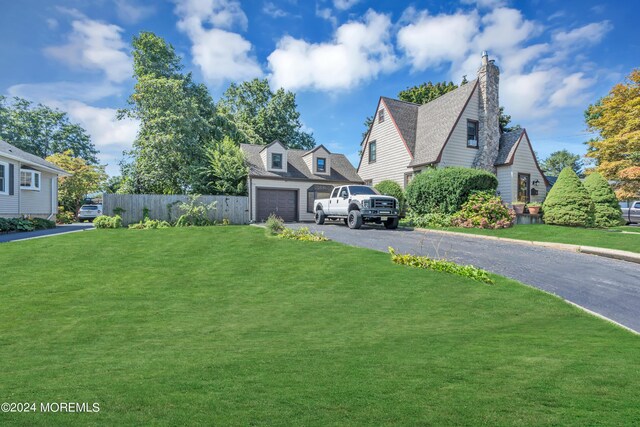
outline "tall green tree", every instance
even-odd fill
[[[71,150],[75,155],[84,159],[89,163],[96,164],[97,160],[96,156],[98,152],[86,131],[79,124],[71,122],[67,114],[57,109],[53,109],[45,105],[33,103],[23,98],[15,97],[10,101],[5,96],[0,96],[0,138],[27,152],[43,158],[56,153]]]
[[[556,182],[547,195],[543,205],[544,219],[545,223],[550,224],[569,226],[588,227],[592,227],[595,222],[595,206],[588,192],[575,172],[569,166],[561,171]]]
[[[247,188],[246,184],[248,172],[243,153],[236,143],[230,137],[226,136],[220,141],[215,141],[207,148],[206,153],[207,165],[202,169],[203,185],[204,190],[212,194],[237,195],[247,195]]]
[[[63,152],[54,154],[45,159],[72,174],[68,177],[61,177],[59,180],[59,188],[58,192],[59,200],[59,204],[63,207],[65,211],[77,213],[84,200],[85,196],[89,193],[97,191],[100,189],[107,177],[103,166],[89,164],[84,158],[76,157],[70,149]]]
[[[583,176],[582,172],[583,164],[580,155],[574,154],[565,149],[563,149],[552,153],[540,163],[540,167],[547,175],[558,176],[564,168],[569,167],[579,176]]]
[[[398,93],[398,98],[403,101],[419,104],[425,104],[445,94],[458,88],[458,86],[452,82],[441,82],[433,83],[430,81],[416,86],[410,87]]]
[[[621,209],[615,194],[612,188],[604,177],[597,172],[592,172],[584,181],[584,187],[588,192],[594,204],[595,210],[595,219],[594,224],[598,227],[613,227],[623,224]]]
[[[221,112],[229,116],[246,141],[255,144],[265,145],[278,140],[289,148],[308,149],[315,146],[315,140],[312,134],[303,130],[294,93],[281,88],[273,92],[269,86],[267,79],[253,79],[255,80],[239,83],[232,83],[217,104]]]
[[[137,193],[181,194],[189,192],[199,179],[199,172],[206,162],[204,152],[207,141],[220,137],[228,130],[227,121],[217,113],[215,105],[205,85],[194,82],[190,73],[182,73],[181,59],[175,52],[174,48],[163,39],[150,32],[142,32],[133,39],[134,76],[136,80],[134,92],[129,99],[130,108],[121,111],[119,117],[128,116],[139,120],[141,124],[139,132],[129,155],[133,162],[122,170],[126,173],[124,188]]]

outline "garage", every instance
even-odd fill
[[[285,221],[289,222],[298,220],[298,190],[266,188],[258,188],[256,192],[256,206],[257,220],[260,222],[265,221],[272,213],[280,217]]]

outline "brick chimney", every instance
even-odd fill
[[[482,54],[482,64],[478,71],[479,95],[479,150],[474,161],[474,167],[496,173],[495,162],[498,156],[500,135],[499,122],[499,68],[494,64],[494,60],[489,60],[487,52],[485,50]]]

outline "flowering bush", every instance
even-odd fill
[[[464,203],[460,211],[452,216],[452,225],[467,228],[483,228],[487,229],[508,228],[513,226],[516,217],[515,212],[503,205],[500,198],[489,192],[480,192],[471,195],[466,203]]]

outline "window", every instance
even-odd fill
[[[474,148],[479,148],[478,141],[478,132],[479,122],[474,120],[467,120],[467,147]]]
[[[272,168],[275,169],[282,169],[282,154],[280,153],[272,153]]]
[[[340,197],[343,198],[348,198],[349,195],[347,187],[342,187],[340,193]]]
[[[384,122],[385,118],[385,111],[384,109],[380,109],[378,113],[378,122],[380,123]]]
[[[376,149],[376,141],[371,141],[369,144],[369,163],[373,163],[376,162],[376,154],[377,156]]]
[[[327,159],[318,157],[316,160],[316,168],[317,172],[321,173],[325,173],[326,171],[326,160]]]
[[[0,194],[8,194],[9,178],[9,168],[7,163],[1,162],[0,163]]]
[[[21,189],[29,190],[33,190],[40,191],[40,184],[41,176],[40,172],[33,170],[28,170],[22,169],[20,175],[20,181]]]
[[[339,187],[335,187],[337,188],[334,188],[331,194],[331,198],[336,198],[338,194],[338,192],[340,188]]]
[[[356,186],[349,186],[349,190],[352,196],[353,195],[378,195],[379,193],[374,189],[370,187],[358,185]],[[345,186],[345,190],[346,192],[346,188]]]

